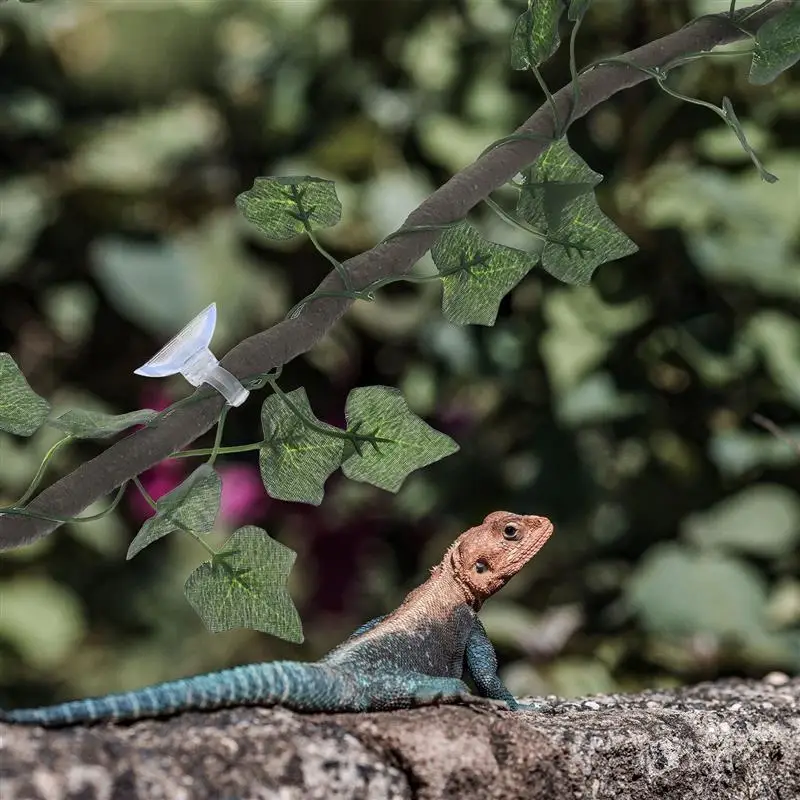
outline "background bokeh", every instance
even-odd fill
[[[600,267],[591,286],[573,289],[536,270],[504,302],[494,328],[454,327],[440,318],[438,286],[391,286],[371,304],[359,302],[322,343],[284,369],[283,388],[305,385],[317,417],[341,424],[346,393],[356,385],[400,386],[413,409],[460,442],[461,452],[412,476],[396,496],[334,476],[319,508],[270,500],[262,490],[254,453],[219,460],[225,489],[217,539],[243,522],[257,524],[299,552],[291,587],[304,621],[306,642],[297,647],[248,630],[210,636],[183,597],[183,580],[205,555],[193,541],[172,534],[127,563],[123,555],[148,510],[133,492],[113,515],[93,524],[67,525],[34,546],[0,555],[0,704],[24,705],[126,688],[252,660],[317,658],[359,623],[396,605],[459,532],[497,508],[550,515],[557,533],[535,560],[482,613],[513,692],[574,695],[800,668],[800,460],[797,449],[752,424],[759,412],[800,436],[800,73],[797,68],[765,88],[747,84],[747,58],[721,57],[696,63],[672,78],[679,90],[718,103],[728,94],[777,185],[762,183],[731,132],[708,110],[677,102],[646,83],[616,96],[572,127],[571,144],[606,180],[598,189],[600,204],[641,248],[637,255]],[[532,77],[508,70],[508,39],[522,0],[114,0],[110,2],[46,1],[0,4],[0,349],[10,351],[34,388],[61,410],[76,406],[120,413],[143,407],[160,408],[187,392],[185,383],[143,379],[133,374],[182,324],[212,300],[219,306],[215,353],[274,323],[327,272],[328,263],[305,241],[267,242],[236,211],[232,199],[259,175],[307,173],[335,180],[345,215],[321,240],[341,260],[371,247],[437,186],[533,113],[543,99]],[[634,48],[728,2],[595,1],[578,40],[580,63]],[[59,432],[45,427],[30,440],[0,435],[0,506],[20,496]],[[260,438],[258,400],[229,415],[225,444],[248,443]],[[489,238],[524,248],[532,243],[481,208],[472,216]],[[191,465],[174,460],[143,476],[154,495],[176,486]],[[100,451],[87,441],[60,451],[47,475],[49,482]],[[543,73],[554,90],[567,80],[566,54],[560,51]]]

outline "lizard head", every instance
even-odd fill
[[[534,515],[519,515],[508,512],[499,511],[489,514],[481,524],[466,531],[457,539],[451,549],[451,564],[456,578],[466,591],[473,606],[479,606],[483,601],[504,586],[541,548],[553,532],[553,524],[548,518]]]

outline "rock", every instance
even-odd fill
[[[800,680],[773,674],[763,681],[728,680],[677,689],[567,700],[548,697],[542,711],[510,712],[491,705],[429,707],[406,711],[361,714],[301,715],[282,709],[238,708],[210,713],[188,713],[162,720],[146,720],[127,725],[101,725],[50,730],[2,724],[1,800],[233,800],[340,798],[367,800],[389,798],[511,800],[572,800],[582,798],[625,800],[794,800],[800,797]]]

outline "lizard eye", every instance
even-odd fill
[[[519,533],[516,525],[511,524],[507,524],[504,528],[503,535],[506,540],[515,540],[519,538]]]
[[[478,573],[483,573],[489,568],[487,562],[482,560],[478,560],[475,565],[475,571]]]

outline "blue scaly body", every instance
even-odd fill
[[[368,622],[317,663],[275,662],[247,665],[195,677],[172,681],[133,691],[38,708],[0,711],[0,721],[53,727],[97,721],[118,721],[165,716],[191,710],[203,710],[242,705],[281,706],[303,712],[379,711],[474,699],[461,677],[469,675],[481,696],[506,702],[512,710],[521,707],[498,678],[496,654],[476,613],[484,599],[500,589],[538,550],[552,533],[552,525],[546,518],[495,512],[459,537],[426,582],[412,592],[395,612]]]

